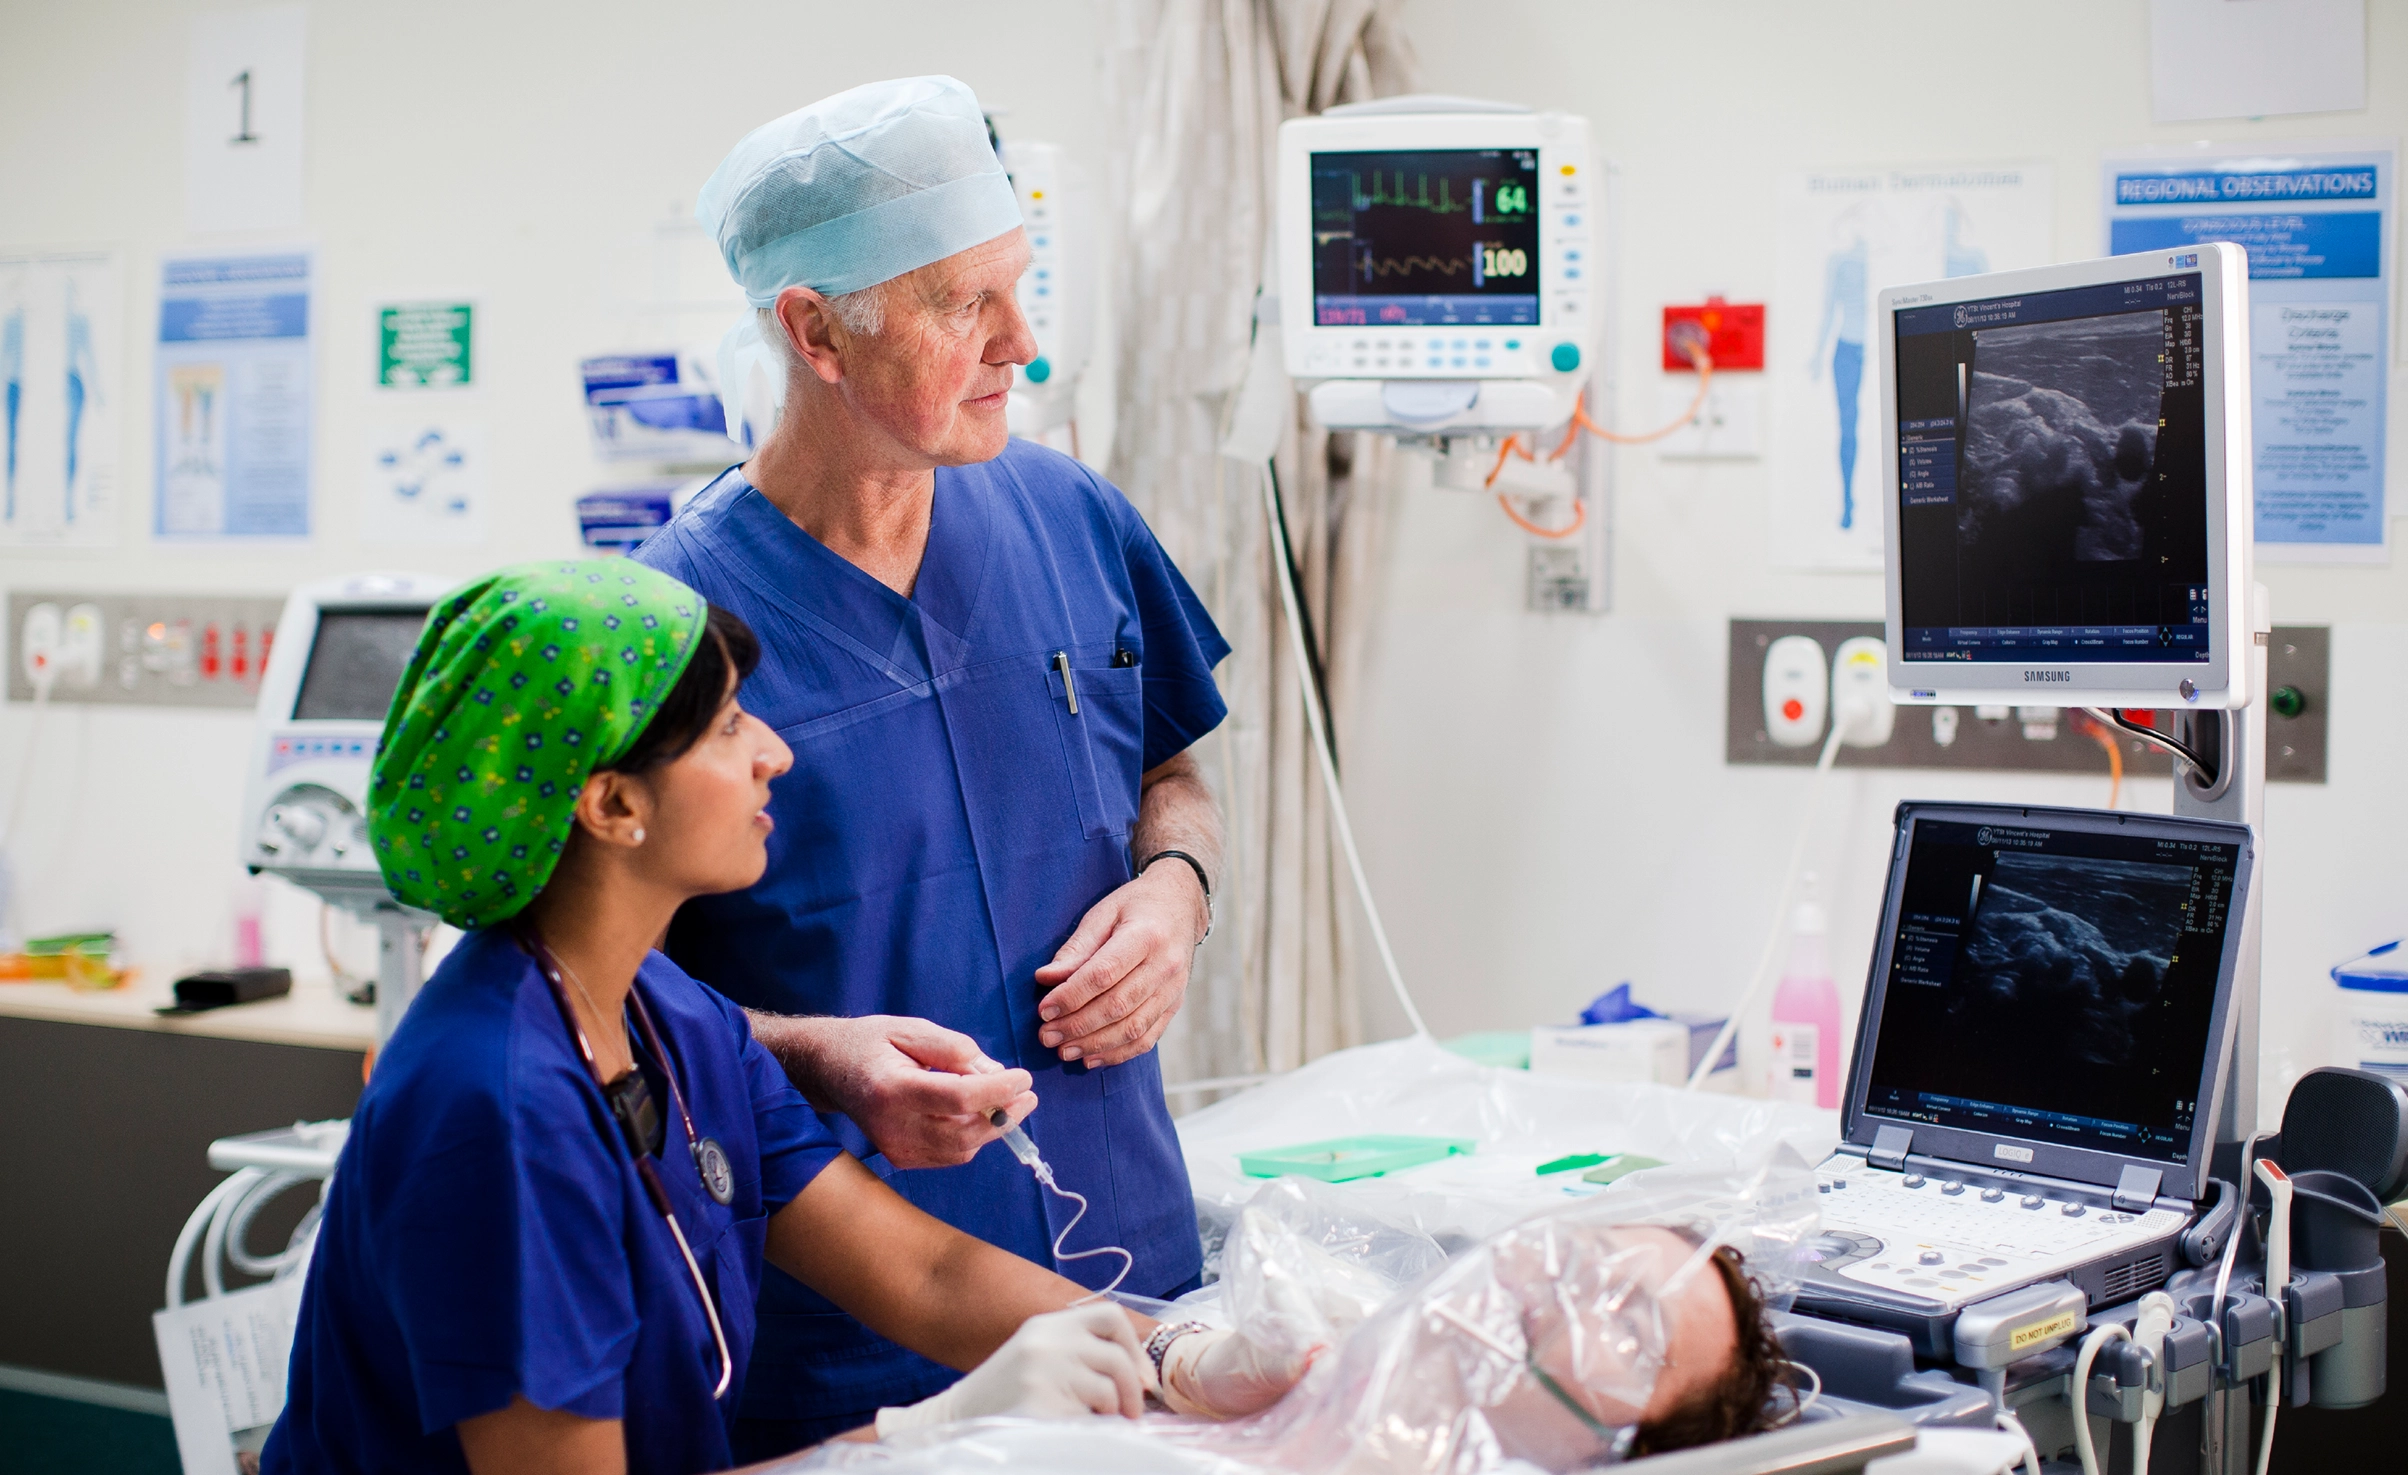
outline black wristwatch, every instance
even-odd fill
[[[1198,947],[1212,935],[1217,915],[1209,879],[1202,863],[1193,855],[1179,849],[1163,849],[1148,857],[1137,866],[1136,873],[1141,877],[1154,862],[1167,858],[1174,858],[1183,862],[1192,869],[1198,881],[1207,905],[1207,925],[1204,933],[1194,944]]]

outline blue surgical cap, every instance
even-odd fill
[[[733,148],[698,196],[696,218],[717,244],[734,278],[754,307],[769,307],[786,286],[801,285],[831,297],[869,287],[1001,236],[1022,223],[1016,196],[991,144],[982,112],[970,88],[948,76],[928,76],[868,84],[824,99],[754,130]]]

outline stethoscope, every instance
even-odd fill
[[[713,1397],[722,1399],[732,1383],[733,1363],[720,1314],[654,1166],[653,1134],[657,1116],[640,1070],[632,1068],[614,1081],[604,1081],[593,1048],[564,992],[562,967],[532,929],[522,929],[520,937],[534,957],[585,1064],[619,1125],[651,1201],[665,1221],[681,1253],[709,1321],[721,1362],[721,1373]],[[733,1176],[726,1153],[714,1139],[698,1135],[663,1045],[638,987],[631,981],[627,998],[643,1039],[669,1086],[703,1189],[723,1208],[733,1202]]]

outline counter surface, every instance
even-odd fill
[[[348,1003],[325,981],[298,981],[289,995],[187,1015],[163,1017],[153,1011],[173,1002],[172,980],[145,977],[110,991],[82,991],[57,982],[0,981],[0,1016],[363,1052],[374,1045],[375,1008]]]

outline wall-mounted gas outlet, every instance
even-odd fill
[[[1834,719],[1849,722],[1843,745],[1858,748],[1881,748],[1893,738],[1897,711],[1887,695],[1886,646],[1881,638],[1858,636],[1841,642],[1833,659],[1831,681]]]
[[[252,708],[284,602],[281,596],[68,593],[17,591],[8,596],[8,618],[21,658],[9,664],[8,699],[14,702],[32,701],[36,690],[28,667],[37,644],[56,668],[48,701],[106,705],[156,705],[241,709]]]
[[[1726,762],[1810,766],[1815,762],[1825,729],[1819,715],[1802,739],[1804,711],[1789,720],[1767,700],[1770,687],[1801,688],[1818,657],[1837,664],[1832,680],[1842,683],[1868,675],[1862,664],[1850,667],[1849,654],[1880,653],[1884,634],[1878,621],[1732,620],[1729,626]],[[2089,718],[2057,708],[2001,705],[1966,707],[1896,706],[1887,738],[1869,747],[1842,742],[1837,765],[2104,773],[2108,763]],[[2322,627],[2275,626],[2268,647],[2267,707],[2269,780],[2317,783],[2325,782],[2326,715],[2330,708],[2329,631]],[[2172,760],[2142,740],[2117,734],[2127,775],[2167,776]]]
[[[1780,748],[1809,750],[1823,741],[1829,702],[1829,665],[1823,645],[1806,635],[1787,635],[1770,640],[1760,660],[1760,710],[1763,735]]]
[[[1583,565],[1583,549],[1577,545],[1533,543],[1528,550],[1528,577],[1527,606],[1534,611],[1579,611],[1587,609],[1590,601],[1590,583]]]

